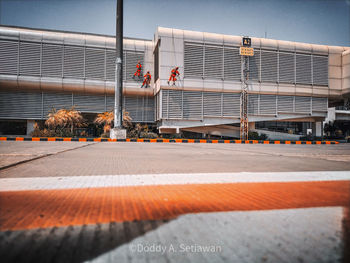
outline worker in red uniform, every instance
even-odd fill
[[[149,85],[151,81],[151,75],[149,71],[147,71],[147,72],[144,76],[144,80],[142,85],[141,87],[142,89],[145,85],[145,88],[149,87]]]
[[[137,69],[135,73],[134,72],[133,80],[137,75],[139,79],[141,77],[140,73],[141,75],[142,66],[140,61],[139,60],[136,66]]]
[[[168,86],[171,80],[172,82],[173,80],[173,84],[174,86],[177,79],[175,78],[180,75],[179,70],[178,72],[179,67],[175,67],[177,68],[173,68],[171,72],[171,74],[168,81]]]

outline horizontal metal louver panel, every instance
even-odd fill
[[[99,113],[104,112],[105,108],[105,96],[89,95],[74,94],[73,97],[74,106],[76,110],[83,112]]]
[[[107,49],[106,52],[106,79],[109,81],[115,81],[115,66],[116,56],[116,52],[115,50],[111,50]]]
[[[135,73],[137,69],[136,66],[138,62],[139,61],[140,61],[142,66],[140,82],[141,81],[143,80],[144,56],[144,52],[133,51],[129,51],[127,50],[124,55],[125,59],[124,60],[125,64],[124,71],[125,72],[124,77],[125,75],[124,79],[128,81],[138,81],[138,79],[133,80],[134,73]]]
[[[224,79],[230,80],[231,79],[236,80],[240,80],[241,78],[241,57],[239,54],[239,49],[237,48],[230,48],[224,47]]]
[[[138,97],[125,96],[124,99],[124,110],[128,112],[130,117],[131,117],[133,122],[142,122],[143,118],[143,109],[144,111],[143,104],[143,97]]]
[[[223,96],[223,115],[224,117],[228,117],[239,116],[240,114],[240,93],[233,94],[231,93],[224,93]]]
[[[328,84],[328,57],[326,56],[317,56],[313,55],[312,59],[313,61],[313,84],[316,85],[322,85],[327,86]]]
[[[259,106],[260,107],[259,114],[263,115],[266,114],[276,114],[276,95],[260,95],[260,99]]]
[[[115,100],[114,96],[106,96],[106,107],[105,111],[110,111],[114,110],[114,104]]]
[[[295,81],[295,60],[294,62],[295,57],[294,53],[280,52],[279,53],[279,82],[284,83],[294,83]]]
[[[104,49],[92,48],[86,48],[85,53],[86,51],[85,58],[86,56],[85,67],[85,78],[87,79],[91,79],[104,80],[105,78],[105,51]]]
[[[161,116],[160,115],[160,111],[161,107],[160,102],[160,92],[156,94],[156,103],[155,107],[156,113],[156,120],[159,120]]]
[[[185,43],[184,48],[184,76],[187,77],[198,77],[202,78],[203,76],[204,48],[204,46],[200,44],[193,44]]]
[[[63,51],[63,45],[45,44],[43,44],[42,57],[42,76],[45,77],[57,77],[61,78],[62,77],[62,73]]]
[[[276,51],[261,51],[261,81],[264,82],[277,82],[278,59],[278,56]]]
[[[84,78],[84,47],[72,46],[65,46],[64,49],[64,77],[73,78],[77,78],[81,79]]]
[[[150,97],[132,96],[124,96],[123,103],[123,109],[128,112],[130,117],[132,118],[131,122],[154,122],[155,118],[154,114],[155,110],[154,99]],[[106,111],[110,111],[114,110],[114,96],[106,96]]]
[[[16,92],[6,92],[0,91],[0,119],[42,119],[42,109],[41,105],[42,99],[42,93]]]
[[[296,83],[299,84],[312,84],[311,69],[311,55],[297,54],[296,55]]]
[[[258,50],[254,50],[254,56],[249,57],[249,79],[252,80],[256,81],[260,81],[260,51]]]
[[[144,114],[143,121],[146,122],[154,122],[155,120],[155,97],[144,97],[144,102],[145,100],[144,107]]]
[[[312,100],[312,111],[318,111],[327,112],[328,110],[328,98],[323,98],[313,97]]]
[[[168,90],[162,90],[160,91],[162,95],[162,115],[159,117],[163,118],[167,118],[168,114]]]
[[[205,48],[205,64],[204,77],[207,78],[211,78],[222,79],[223,77],[223,49],[222,47],[210,46],[206,45]]]
[[[295,112],[300,113],[310,113],[311,111],[311,97],[307,97],[295,96]]]
[[[28,42],[21,42],[20,45],[20,75],[33,76],[40,76],[40,62],[41,44]]]
[[[221,107],[222,103],[221,98],[222,98],[221,93],[215,92],[203,92],[203,98],[204,106],[203,104],[204,112],[204,116],[208,116],[219,117],[221,116]]]
[[[258,103],[259,98],[258,95],[254,94],[248,94],[248,114],[257,115],[259,114],[259,108],[258,110],[259,105],[259,101]]]
[[[57,110],[64,109],[70,109],[72,106],[72,94],[62,93],[44,93],[43,96],[43,106],[44,118],[47,118],[47,116],[54,108],[57,112]]]
[[[202,117],[202,92],[183,91],[183,118],[186,119],[201,119]]]
[[[17,69],[18,65],[18,42],[14,41],[0,40],[0,74],[18,75]]]
[[[293,113],[294,111],[294,97],[292,96],[278,96],[278,112],[282,112],[284,113],[288,112],[289,113]]]
[[[182,91],[169,90],[168,93],[168,118],[182,119]]]

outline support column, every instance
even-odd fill
[[[34,131],[34,124],[37,122],[34,120],[27,120],[27,122],[26,135],[30,136],[33,131]]]
[[[250,131],[251,130],[255,130],[255,122],[249,122],[248,125],[248,130]]]
[[[324,136],[323,135],[323,131],[322,122],[316,122],[315,125],[315,136],[320,137]],[[314,131],[314,128],[313,129]]]

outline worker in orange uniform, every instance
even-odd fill
[[[134,72],[133,80],[137,75],[139,79],[141,77],[140,73],[141,75],[142,65],[140,61],[139,60],[136,66],[137,69],[135,73]]]
[[[147,72],[144,76],[144,80],[142,85],[141,87],[142,89],[145,85],[146,88],[150,86],[149,85],[151,81],[151,75],[149,71],[147,71]]]
[[[178,72],[179,67],[175,67],[177,68],[173,68],[171,72],[171,74],[168,81],[168,86],[171,80],[172,82],[173,80],[173,84],[174,86],[177,79],[175,78],[180,75],[179,70]]]

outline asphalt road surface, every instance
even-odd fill
[[[328,145],[283,145],[132,143],[35,142],[0,142],[0,262],[236,262],[350,262],[350,144]]]

